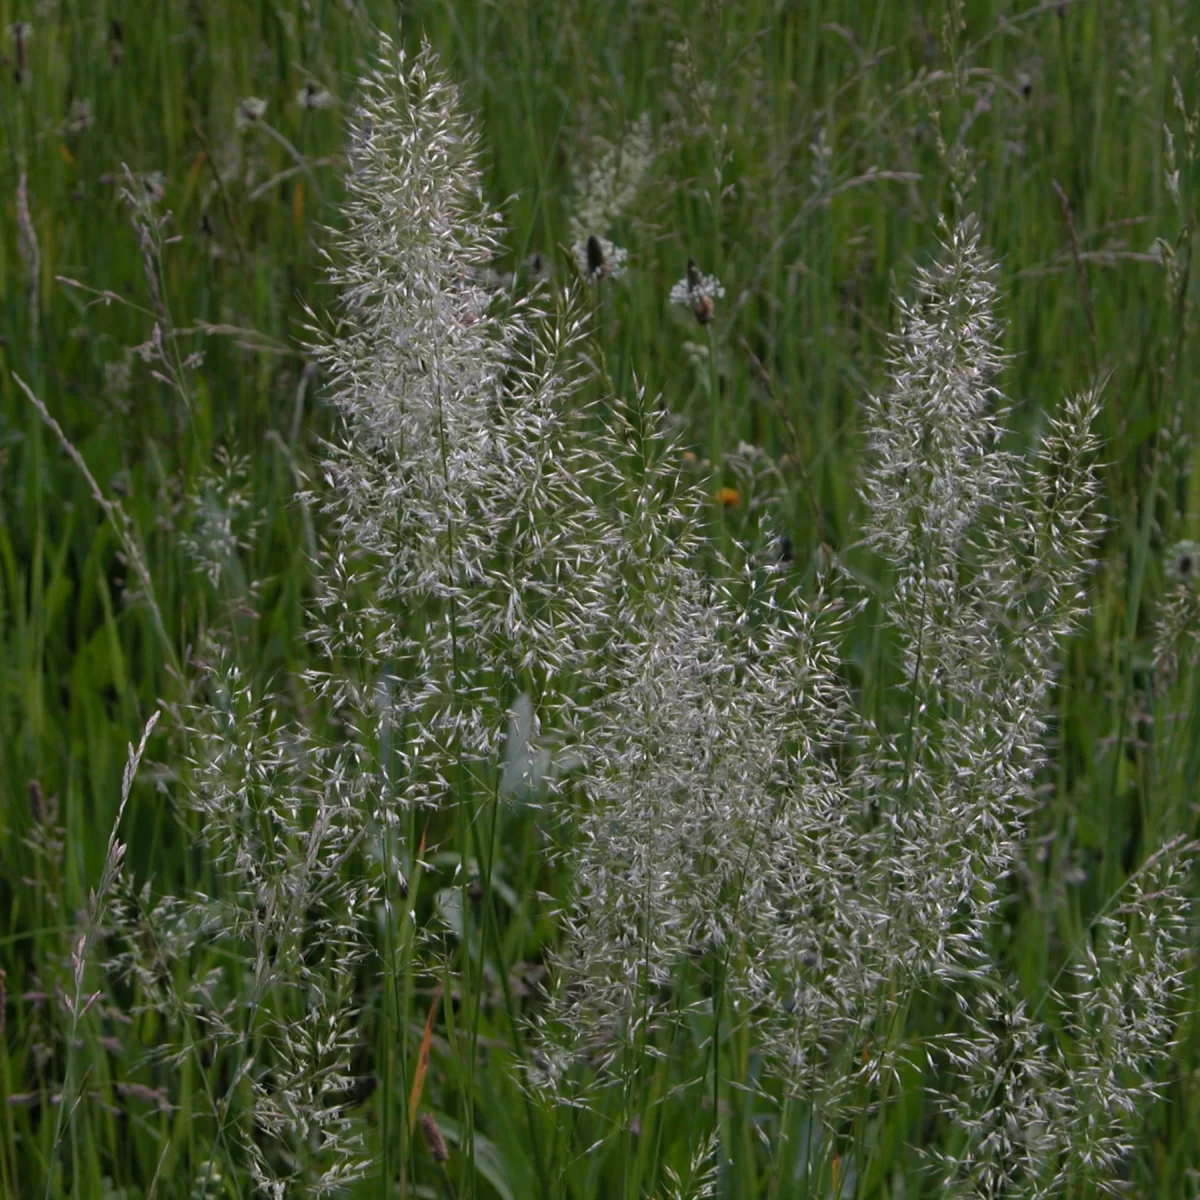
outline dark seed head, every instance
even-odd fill
[[[27,789],[31,816],[35,824],[40,826],[47,823],[48,811],[44,795],[39,782],[35,778],[28,781]]]
[[[605,265],[605,258],[602,246],[599,239],[594,235],[589,235],[586,245],[586,249],[588,273],[590,277],[596,278],[603,274]]]
[[[19,85],[24,82],[28,63],[27,59],[28,41],[30,26],[23,22],[16,22],[9,28],[13,44],[14,82]]]
[[[121,67],[124,58],[123,31],[122,23],[114,18],[110,23],[110,36],[108,53],[110,66],[114,69]]]
[[[1200,574],[1200,542],[1186,540],[1177,543],[1169,552],[1166,565],[1168,578],[1191,585]]]
[[[448,1160],[449,1156],[447,1145],[434,1117],[430,1113],[421,1114],[420,1121],[421,1130],[428,1150],[435,1163],[442,1164]]]

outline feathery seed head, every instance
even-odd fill
[[[390,744],[396,728],[413,731],[394,751],[376,816],[391,820],[397,807],[440,804],[451,787],[445,762],[458,757],[499,767],[512,698],[533,683],[544,707],[558,702],[555,680],[569,678],[580,652],[572,621],[599,601],[600,589],[584,592],[594,553],[588,546],[589,479],[606,469],[580,446],[570,410],[578,372],[574,351],[585,330],[568,297],[562,312],[543,309],[555,299],[543,291],[525,297],[489,286],[490,264],[504,256],[499,218],[483,199],[476,134],[428,46],[411,59],[384,39],[377,64],[363,80],[351,123],[351,149],[341,232],[335,235],[329,274],[342,296],[338,322],[318,329],[313,353],[344,421],[341,436],[327,448],[324,502],[334,527],[323,559],[316,641],[343,669],[309,676],[316,691],[351,713],[365,746]]]
[[[938,982],[965,996],[986,961],[989,930],[1020,839],[1042,745],[1044,710],[1058,639],[1078,619],[1093,533],[1095,393],[1070,401],[1052,424],[1039,461],[1021,462],[1003,450],[994,272],[971,222],[950,230],[938,260],[918,274],[916,300],[903,305],[889,391],[869,404],[868,536],[897,574],[884,611],[900,634],[903,671],[913,698],[911,728],[894,733],[854,713],[840,674],[839,635],[851,611],[823,593],[806,605],[787,592],[784,572],[761,572],[747,554],[749,605],[695,567],[700,496],[683,486],[672,456],[641,450],[635,498],[604,539],[627,567],[608,589],[613,614],[604,618],[607,689],[583,714],[575,844],[567,856],[575,887],[555,993],[542,1026],[557,1087],[566,1087],[582,1061],[599,1083],[620,1081],[661,1026],[688,1015],[675,989],[682,963],[719,960],[728,1011],[752,1020],[771,1068],[830,1121],[897,1065],[886,1043],[863,1049],[862,1029],[895,1013],[897,992]],[[652,446],[663,434],[636,401],[613,432]],[[614,442],[612,462],[628,453]]]

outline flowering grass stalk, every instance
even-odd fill
[[[74,1077],[73,1065],[82,1019],[102,993],[85,994],[86,978],[95,944],[103,929],[122,868],[126,848],[117,835],[147,743],[160,715],[156,711],[148,721],[137,746],[129,745],[122,780],[121,797],[108,839],[101,878],[96,888],[90,892],[85,929],[72,947],[71,956],[73,992],[64,999],[70,1017],[64,1085],[56,1109],[51,1158],[56,1158],[69,1121],[82,1097],[82,1087]],[[46,1174],[45,1197],[49,1200],[55,1179],[54,1171]]]
[[[341,289],[341,316],[331,332],[314,323],[317,355],[344,423],[344,439],[327,449],[324,502],[332,523],[314,639],[332,667],[308,676],[315,693],[345,714],[356,742],[375,762],[369,810],[373,855],[382,865],[392,1029],[406,1024],[394,982],[412,969],[402,961],[394,912],[431,820],[437,837],[452,829],[456,862],[458,967],[467,995],[467,1079],[473,1079],[493,907],[492,882],[503,790],[518,785],[502,762],[513,706],[534,695],[525,741],[538,743],[539,716],[562,702],[558,689],[575,675],[579,654],[564,630],[589,600],[586,520],[593,469],[572,425],[581,321],[568,310],[551,316],[534,301],[484,287],[487,265],[501,250],[499,217],[482,202],[477,139],[456,93],[427,47],[410,60],[384,39],[375,68],[364,78],[353,122],[347,196],[330,257],[330,279]],[[467,927],[477,886],[481,894],[481,925],[474,936]],[[464,1114],[464,1154],[472,1155],[473,1109]]]
[[[963,1161],[993,1164],[965,1176],[986,1196],[1033,1179],[1050,1191],[1085,1176],[1104,1184],[1129,1144],[1115,1128],[1147,1088],[1181,979],[1183,912],[1179,871],[1130,902],[1129,919],[1162,923],[1151,953],[1137,952],[1114,930],[1110,957],[1080,966],[1079,1012],[1109,1013],[1101,1039],[1073,1025],[1080,1060],[1062,1059],[1052,1027],[1021,1004],[1000,1009],[992,944],[1006,883],[1018,860],[1045,751],[1046,708],[1060,642],[1086,615],[1085,582],[1095,533],[1097,391],[1067,402],[1032,459],[1005,449],[994,273],[970,220],[949,231],[936,263],[918,273],[915,300],[902,304],[889,391],[869,401],[868,540],[892,571],[878,605],[898,647],[908,719],[891,729],[858,714],[841,677],[840,628],[847,608],[833,579],[802,601],[770,569],[748,565],[743,578],[723,581],[699,567],[701,498],[679,485],[671,447],[637,404],[607,457],[633,459],[631,503],[606,539],[627,569],[614,577],[605,633],[607,691],[586,716],[572,867],[575,887],[558,991],[544,1021],[549,1044],[542,1077],[561,1086],[584,1061],[583,1079],[618,1083],[627,1103],[681,1028],[707,1018],[715,1077],[723,1019],[750,1027],[770,1071],[830,1129],[874,1111],[918,1053],[905,1034],[911,1000],[930,989],[958,1001],[976,1031],[1006,1020],[1014,1089],[973,1094],[1000,1124],[1029,1119],[1046,1128],[1047,1147],[1028,1170],[992,1142],[990,1117],[967,1118],[972,1096],[949,1107],[973,1147]],[[979,1035],[947,1035],[948,1060],[959,1073],[985,1069],[1000,1051]],[[1135,1046],[1112,987],[1127,986],[1153,1010],[1150,1039]],[[1055,1062],[1064,1082],[1045,1084]]]
[[[233,1157],[267,1195],[283,1196],[295,1187],[316,1196],[333,1194],[363,1173],[368,1159],[345,1111],[356,1032],[355,975],[365,959],[364,918],[375,896],[370,877],[350,870],[358,861],[364,819],[353,747],[341,751],[319,746],[303,728],[282,718],[273,704],[261,704],[226,652],[213,645],[202,694],[184,716],[195,749],[185,796],[202,832],[207,884],[187,899],[126,891],[120,925],[124,946],[111,965],[135,987],[137,1012],[159,1014],[167,1030],[151,1048],[153,1059],[176,1071],[190,1061],[216,1068],[224,1087],[207,1091],[213,1166]]]

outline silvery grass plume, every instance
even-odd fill
[[[718,1140],[715,1130],[696,1148],[683,1177],[668,1165],[665,1169],[667,1184],[662,1200],[708,1200],[716,1195],[719,1186],[718,1149]]]
[[[1167,588],[1161,600],[1155,624],[1154,645],[1155,686],[1158,693],[1167,693],[1181,675],[1194,668],[1200,660],[1200,542],[1184,540],[1171,547],[1166,562]]]
[[[1087,612],[1084,585],[1096,523],[1093,512],[1097,484],[1089,464],[1098,446],[1091,428],[1100,403],[1096,392],[1069,401],[1032,463],[1002,449],[1004,402],[995,382],[1000,368],[994,268],[981,250],[973,220],[952,229],[937,263],[918,273],[915,300],[901,303],[902,325],[891,366],[892,387],[868,403],[868,433],[872,462],[863,487],[869,506],[868,539],[893,569],[882,612],[899,636],[907,715],[901,730],[879,730],[879,751],[871,770],[879,791],[880,817],[891,829],[890,907],[921,940],[910,948],[924,969],[936,972],[979,946],[1022,835],[1033,776],[1043,760],[1045,709],[1059,642]]]
[[[878,1096],[903,1056],[906,1010],[920,990],[943,989],[964,1004],[996,1002],[991,952],[997,907],[1021,846],[1044,749],[1046,710],[1059,642],[1086,614],[1085,583],[1094,536],[1096,391],[1067,402],[1037,454],[1028,460],[1005,450],[994,268],[981,250],[973,221],[950,230],[935,264],[918,273],[915,300],[902,305],[889,390],[869,402],[868,535],[892,573],[880,607],[899,644],[904,704],[899,728],[878,728],[854,710],[840,674],[838,602],[825,588],[806,604],[787,592],[777,574],[750,565],[745,579],[725,585],[700,569],[699,497],[680,485],[672,449],[641,403],[631,405],[607,457],[627,462],[631,493],[604,541],[619,548],[605,633],[607,693],[587,714],[571,864],[575,888],[556,992],[545,1017],[541,1077],[568,1093],[582,1060],[586,1077],[632,1089],[648,1060],[671,1051],[672,1036],[697,1005],[714,1019],[752,1022],[772,1070],[829,1123]],[[1055,1147],[1070,1146],[1081,1123],[1092,1121],[1094,1154],[1070,1167],[1103,1176],[1126,1143],[1104,1123],[1127,1112],[1140,1090],[1101,1065],[1117,1037],[1111,1031],[1078,1044],[1090,1081],[1068,1070],[1044,1116]],[[1083,975],[1078,1012],[1094,1012],[1114,980],[1153,1000],[1161,1031],[1179,970],[1178,877],[1142,899],[1161,897],[1172,933],[1149,956],[1121,951]],[[1026,1077],[1021,1096],[1043,1081],[1054,1034],[1018,1004],[1012,1008],[1014,1073]],[[958,1069],[987,1065],[968,1035],[949,1057]],[[1136,1074],[1150,1059],[1145,1044],[1119,1068]]]
[[[332,331],[317,329],[315,351],[343,420],[342,439],[326,448],[324,504],[332,524],[313,637],[329,664],[305,679],[340,717],[348,736],[332,746],[286,714],[285,703],[261,696],[222,638],[210,638],[199,700],[183,716],[195,748],[186,783],[188,805],[198,816],[213,878],[209,890],[186,903],[145,892],[127,897],[127,949],[119,964],[138,985],[141,1006],[162,1012],[171,1031],[161,1054],[175,1065],[194,1053],[223,1060],[229,1091],[207,1096],[219,1146],[268,1194],[330,1194],[368,1171],[361,1135],[350,1115],[350,1059],[357,1042],[356,977],[367,955],[369,921],[397,921],[389,878],[414,859],[415,846],[402,853],[395,832],[403,812],[461,797],[479,763],[496,787],[508,715],[526,689],[551,706],[554,679],[575,661],[559,626],[586,601],[575,517],[589,510],[587,464],[570,434],[572,380],[565,364],[580,326],[492,294],[478,284],[479,270],[499,250],[499,221],[483,204],[474,133],[428,47],[411,60],[385,40],[362,86],[352,125],[343,230],[334,237],[329,278],[341,289],[342,315]],[[241,543],[230,535],[218,554],[198,553],[207,578],[236,592]],[[537,738],[536,713],[526,722],[530,741]]]
[[[526,689],[538,694],[570,668],[570,648],[560,629],[566,614],[587,601],[576,578],[586,557],[577,548],[588,539],[572,521],[588,510],[586,465],[574,447],[571,429],[573,350],[583,326],[568,313],[553,320],[524,301],[482,287],[482,268],[501,251],[499,217],[483,203],[476,137],[454,87],[441,76],[428,46],[411,60],[384,38],[375,67],[365,77],[352,127],[343,230],[335,234],[329,276],[341,290],[341,316],[332,332],[319,332],[315,350],[344,423],[344,440],[330,447],[325,465],[326,507],[333,519],[317,639],[338,667],[313,682],[369,736],[401,730],[389,810],[446,801],[450,763],[496,759],[509,705]]]
[[[182,715],[194,754],[183,775],[185,804],[195,815],[205,856],[204,888],[187,897],[153,895],[152,880],[139,891],[126,888],[118,924],[124,944],[109,966],[133,983],[135,1011],[159,1013],[162,1023],[149,1054],[175,1073],[193,1059],[203,1091],[194,1103],[208,1107],[194,1134],[218,1159],[230,1155],[265,1195],[331,1195],[365,1173],[368,1163],[360,1135],[347,1110],[353,1082],[349,1061],[357,1044],[355,976],[369,949],[362,933],[376,890],[360,868],[364,821],[363,774],[353,746],[325,747],[270,700],[262,701],[224,647],[212,640],[199,697]]]
[[[118,833],[147,744],[160,716],[156,711],[148,720],[137,746],[128,745],[120,799],[107,842],[103,867],[98,885],[89,891],[89,902],[83,918],[83,929],[77,938],[71,938],[71,989],[62,993],[61,1002],[69,1015],[66,1068],[61,1093],[57,1096],[51,1159],[56,1158],[76,1109],[84,1096],[83,1083],[90,1071],[79,1080],[74,1065],[76,1050],[83,1045],[81,1034],[83,1020],[104,992],[87,992],[88,977],[98,942],[105,932],[116,903],[115,894],[120,884],[124,867],[126,844],[119,840]],[[40,809],[44,803],[40,788],[35,785],[30,788],[31,802]],[[47,1171],[45,1196],[50,1197],[55,1172]]]
[[[362,778],[354,746],[329,749],[252,689],[219,637],[210,636],[193,702],[177,711],[180,730],[196,750],[180,772],[182,805],[193,814],[205,856],[198,888],[186,896],[156,893],[153,877],[138,890],[125,872],[123,845],[112,830],[102,876],[90,906],[87,933],[74,945],[71,1048],[80,1019],[101,993],[78,999],[100,936],[116,940],[104,968],[128,981],[131,1008],[145,1017],[135,1028],[151,1036],[147,1057],[161,1089],[123,1080],[113,1084],[117,1097],[150,1098],[166,1113],[185,1063],[204,1094],[193,1102],[190,1144],[211,1180],[228,1158],[266,1195],[329,1195],[363,1174],[367,1158],[347,1110],[355,1022],[354,973],[363,956],[362,918],[374,895],[372,884],[346,869],[362,838]],[[254,522],[244,516],[236,465],[229,462],[224,476],[193,501],[193,529],[181,539],[211,587],[224,591],[233,617],[253,617],[245,562]],[[182,678],[173,640],[165,633],[151,575],[131,520],[105,493],[42,402],[20,384],[81,472],[116,532],[151,612],[171,671]],[[68,1094],[56,1120],[55,1150],[81,1098]],[[153,720],[126,768],[118,823]],[[155,248],[143,239],[151,275]],[[165,352],[156,359],[170,373],[172,360]],[[151,340],[161,344],[165,318]]]
[[[999,977],[988,952],[998,904],[1027,827],[1035,775],[1045,760],[1046,712],[1059,643],[1087,614],[1085,584],[1096,531],[1093,423],[1099,406],[1098,389],[1067,401],[1031,463],[1004,452],[992,265],[981,251],[973,221],[951,231],[939,262],[918,274],[916,300],[903,306],[890,390],[871,404],[870,538],[894,571],[893,589],[883,608],[900,639],[909,720],[896,733],[881,732],[872,769],[889,833],[888,906],[910,943],[901,960],[914,984],[940,983],[960,1003],[969,1033],[944,1040],[951,1067],[967,1084],[947,1105],[967,1142],[961,1155],[946,1157],[952,1195],[1049,1195],[1082,1178],[1115,1189],[1120,1162],[1133,1146],[1129,1127],[1165,1053],[1181,988],[1186,919],[1182,846],[1173,842],[1147,863],[1112,916],[1102,913],[1095,922],[1095,944],[1075,951],[1073,992],[1048,997],[1035,1012]]]
[[[850,979],[859,990],[860,957],[852,950],[885,918],[869,891],[854,905],[841,904],[865,863],[859,801],[834,764],[849,731],[849,705],[836,651],[845,607],[824,590],[807,605],[797,605],[774,568],[747,567],[744,577],[723,583],[702,567],[704,495],[681,481],[677,454],[642,395],[616,408],[607,458],[625,469],[627,495],[608,517],[609,607],[602,624],[604,695],[578,712],[579,805],[567,814],[575,833],[567,854],[575,885],[558,967],[561,985],[543,1018],[541,1078],[571,1099],[575,1064],[586,1058],[599,1082],[629,1089],[645,1063],[688,1018],[689,993],[702,1008],[761,1019],[765,1000],[782,1012],[796,997],[779,994],[782,973],[809,980],[824,971],[831,1005]],[[690,965],[691,985],[677,986]],[[778,1061],[780,1069],[811,1065]]]
[[[1158,1094],[1157,1073],[1174,1046],[1175,1023],[1188,990],[1183,959],[1192,934],[1191,905],[1186,899],[1187,873],[1196,848],[1177,839],[1152,856],[1128,882],[1121,898],[1100,912],[1066,968],[1075,985],[1071,990],[1052,988],[1036,1008],[1014,994],[1014,987],[993,975],[970,997],[959,995],[967,1032],[945,1040],[944,1049],[957,1090],[943,1096],[943,1108],[954,1121],[958,1150],[937,1153],[947,1196],[1055,1196],[1086,1179],[1104,1194],[1128,1194],[1125,1160],[1136,1150],[1145,1104]]]

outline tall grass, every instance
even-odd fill
[[[0,403],[0,763],[4,796],[0,1192],[16,1196],[453,1195],[1189,1195],[1196,1185],[1191,877],[1197,698],[1192,272],[1196,106],[1193,12],[1177,4],[809,8],[734,5],[410,5],[393,47],[389,12],[299,4],[4,10],[4,389]],[[125,749],[160,711],[135,783]]]

